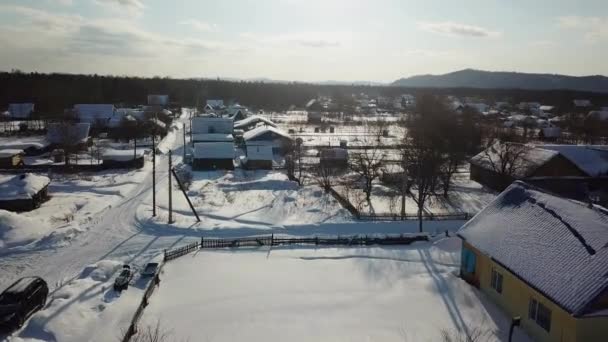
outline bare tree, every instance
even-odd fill
[[[517,174],[525,165],[524,158],[529,149],[526,145],[512,142],[502,142],[497,139],[491,139],[483,153],[480,161],[491,168],[496,173],[502,176],[507,180]]]
[[[325,192],[329,192],[334,184],[336,173],[334,169],[328,166],[323,165],[319,164],[316,168],[313,176],[315,181],[319,186],[323,188]]]
[[[371,193],[373,189],[373,182],[380,176],[380,172],[385,158],[382,148],[382,139],[383,132],[386,126],[381,122],[369,130],[364,140],[364,144],[367,145],[365,150],[357,152],[351,154],[349,166],[351,170],[359,176],[359,181],[362,181],[363,185],[363,191],[366,196],[366,200],[369,202],[371,198]]]
[[[74,122],[71,118],[72,113],[66,113],[66,115],[60,118],[49,127],[51,142],[56,145],[59,149],[63,150],[65,161],[65,166],[69,165],[71,155],[77,152],[83,142],[83,135],[80,129],[81,127],[74,123]]]
[[[144,327],[139,329],[137,333],[131,337],[130,342],[168,342],[171,332],[162,327],[161,321],[158,319],[155,325],[148,325]]]
[[[492,340],[495,334],[490,330],[479,326],[466,331],[458,330],[449,330],[445,329],[441,330],[442,342],[488,342]]]

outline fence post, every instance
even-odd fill
[[[274,246],[274,233],[272,233],[271,236],[271,246]]]
[[[204,239],[205,238],[201,237],[200,246],[201,250],[203,247],[203,245]]]
[[[167,251],[168,250],[164,249],[163,253],[164,255],[164,259],[163,257],[164,261],[167,261]]]

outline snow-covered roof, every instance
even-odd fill
[[[247,146],[247,159],[250,160],[268,160],[272,161],[273,159],[273,153],[272,146]]]
[[[608,145],[541,145],[537,147],[547,150],[556,151],[569,160],[588,175],[593,177],[595,176],[608,175]]]
[[[159,105],[163,106],[168,104],[169,102],[169,96],[167,95],[148,95],[147,97],[147,101],[148,105]]]
[[[559,154],[558,152],[546,149],[536,148],[533,146],[507,142],[498,142],[471,158],[470,162],[487,170],[493,170],[500,167],[501,162],[508,160],[500,156],[510,152],[511,155],[520,154],[520,157],[514,161],[515,165],[513,168],[513,172],[512,176],[515,178],[523,178],[529,176],[540,167]],[[512,157],[508,159],[514,159]]]
[[[244,133],[243,137],[245,141],[255,139],[269,132],[271,132],[278,136],[291,140],[292,138],[290,135],[283,131],[277,128],[270,126],[261,126],[253,129]]]
[[[10,103],[8,109],[8,113],[9,111],[11,118],[16,118],[25,119],[30,117],[32,112],[34,111],[34,106],[36,106],[32,103]]]
[[[224,107],[224,101],[220,99],[211,99],[206,101],[206,105],[212,107],[213,109],[220,108]]]
[[[573,102],[576,107],[588,107],[592,105],[591,101],[587,99],[577,99],[573,100]]]
[[[583,203],[554,196],[520,181],[512,184],[491,203],[459,230],[458,234],[470,244],[495,260],[527,283],[571,313],[578,315],[584,314],[590,302],[608,286],[608,210],[597,206],[591,207]]]
[[[0,149],[0,158],[7,158],[15,156],[15,155],[24,154],[24,151],[21,149]]]
[[[131,149],[129,150],[120,150],[108,149],[104,150],[102,158],[103,160],[122,161],[130,161],[134,159],[138,159],[143,157],[144,153],[142,150],[137,150],[135,151]]]
[[[234,143],[224,142],[206,142],[202,143],[194,143],[194,159],[233,159],[235,154],[234,147]]]
[[[73,106],[77,115],[81,122],[94,123],[99,121],[106,122],[113,117],[115,110],[114,105],[110,104],[77,104]]]
[[[267,125],[274,127],[278,126],[273,122],[272,121],[260,116],[254,115],[242,120],[236,121],[234,124],[234,128],[237,129],[246,128],[252,125],[255,125],[259,123],[263,123]]]
[[[233,142],[234,140],[233,135],[231,134],[216,133],[214,134],[192,134],[192,141],[196,143],[197,142]]]
[[[159,127],[163,129],[167,128],[166,127],[166,123],[156,118],[150,118],[149,121]]]
[[[47,134],[46,138],[49,143],[56,144],[61,144],[66,142],[83,143],[87,141],[89,135],[90,127],[90,123],[76,123],[72,124],[54,123],[50,123],[47,128]],[[69,138],[65,136],[69,134]]]
[[[22,175],[12,176],[0,176],[0,200],[5,201],[19,199],[31,199],[36,194],[50,183],[50,179],[48,177],[35,175],[33,174],[27,173]]]
[[[543,111],[551,111],[555,108],[553,107],[555,106],[544,105],[540,106],[540,110]]]
[[[232,134],[233,132],[234,121],[229,118],[198,117],[194,117],[192,120],[192,131],[195,135],[200,133],[205,134],[209,133],[213,134],[215,133]]]

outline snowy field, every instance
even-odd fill
[[[497,196],[496,192],[486,188],[474,181],[470,180],[470,176],[468,172],[466,173],[456,173],[453,177],[453,185],[448,193],[448,197],[443,197],[443,189],[438,189],[438,195],[430,197],[425,204],[424,211],[427,214],[453,214],[466,213],[475,214],[488,204]],[[384,185],[377,181],[373,187],[370,203],[366,201],[363,191],[355,189],[348,190],[343,186],[339,185],[335,187],[337,191],[350,201],[353,205],[363,213],[368,214],[374,213],[379,214],[399,215],[401,211],[401,197],[396,190]],[[411,197],[407,195],[406,200],[406,214],[411,215],[417,215],[417,205]]]
[[[481,324],[493,337],[488,341],[506,341],[509,320],[481,296],[478,291],[456,276],[459,260],[460,241],[454,237],[434,243],[418,243],[406,247],[310,248],[219,250],[202,251],[174,260],[166,265],[161,285],[144,314],[143,325],[154,325],[158,322],[168,331],[171,340],[182,341],[414,341],[441,341],[441,330],[453,331],[478,328]],[[527,341],[527,337],[516,334],[515,341]]]

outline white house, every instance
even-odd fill
[[[261,126],[244,133],[243,137],[247,146],[272,146],[273,152],[279,154],[284,152],[287,146],[294,143],[293,138],[285,132],[277,128],[270,126]]]
[[[235,153],[234,148],[234,144],[229,142],[207,142],[203,143],[194,143],[193,160],[192,168],[195,170],[215,170],[217,169],[234,170],[234,159]]]
[[[234,121],[229,118],[199,117],[192,118],[192,143],[207,142],[233,142]]]
[[[80,121],[85,123],[107,125],[110,119],[114,116],[115,110],[114,105],[110,104],[74,104],[74,110],[76,114]]]
[[[246,151],[246,157],[243,159],[244,165],[247,169],[272,169],[274,157],[272,146],[261,146],[247,146]]]
[[[34,110],[34,104],[32,103],[13,103],[9,104],[8,112],[9,112],[11,118],[16,119],[26,119],[30,118],[32,113]]]

